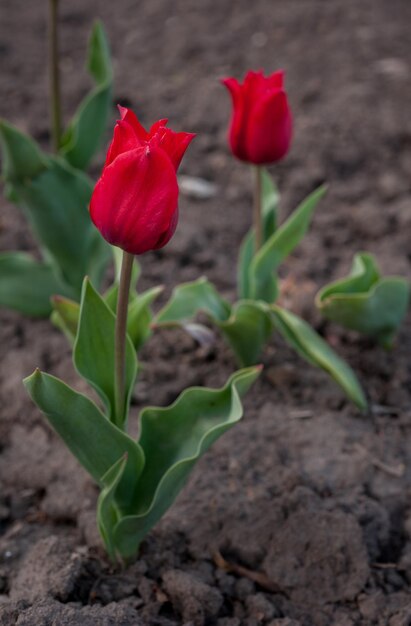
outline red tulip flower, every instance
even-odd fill
[[[283,84],[284,72],[280,70],[267,77],[261,72],[255,72],[249,71],[245,77],[244,83],[240,84],[235,78],[227,78],[222,81],[231,93],[233,104],[233,112],[229,134],[229,141],[231,149],[234,155],[241,160],[258,165],[273,163],[283,158],[289,149],[292,133],[292,118]]]
[[[107,241],[129,253],[136,255],[165,246],[175,232],[178,219],[178,188],[176,172],[186,150],[194,135],[190,133],[176,133],[166,127],[167,120],[163,119],[155,123],[147,133],[133,112],[126,108],[119,106],[121,118],[116,124],[112,141],[108,151],[102,174],[95,187],[90,204],[90,214],[93,222]]]

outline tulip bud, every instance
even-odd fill
[[[292,133],[292,118],[283,84],[284,73],[280,70],[267,77],[261,72],[248,72],[242,85],[234,78],[226,78],[222,82],[230,92],[233,104],[233,111],[229,135],[229,144],[234,155],[241,160],[258,165],[273,163],[283,158],[289,149]]]
[[[176,133],[166,127],[167,120],[161,120],[155,123],[147,133],[131,110],[119,106],[121,118],[116,124],[113,137],[101,176],[96,185],[90,202],[90,213],[92,221],[107,241],[129,253],[136,255],[165,246],[175,232],[178,219],[178,188],[176,171],[186,150],[194,135],[190,133]]]

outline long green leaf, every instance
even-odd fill
[[[44,317],[50,314],[51,310],[50,297],[56,293],[72,294],[72,290],[56,276],[52,266],[36,260],[28,254],[16,252],[0,254],[0,306],[17,310],[26,315],[37,317]]]
[[[275,232],[266,242],[252,260],[249,270],[249,287],[251,299],[260,300],[272,303],[277,299],[278,291],[276,272],[280,264],[294,249],[298,245],[308,229],[314,211],[318,203],[325,193],[326,187],[322,186],[310,194],[285,222]]]
[[[93,27],[89,43],[88,58],[87,65],[90,73],[97,84],[81,103],[68,128],[62,138],[61,147],[61,152],[71,165],[79,169],[85,169],[100,146],[104,137],[111,104],[112,92],[112,72],[109,46],[106,34],[101,23],[97,21]]]
[[[258,376],[260,367],[240,371],[233,375],[224,388],[217,390],[194,388],[185,390],[174,404],[166,408],[145,408],[141,414],[141,434],[139,442],[145,454],[146,463],[139,482],[138,497],[134,514],[124,517],[117,525],[114,533],[117,550],[124,559],[135,554],[141,541],[145,535],[171,505],[185,483],[192,468],[198,459],[211,445],[219,437],[241,419],[243,412],[240,397],[250,386]]]
[[[83,287],[80,309],[80,318],[78,332],[73,353],[74,362],[77,370],[96,390],[105,404],[111,420],[115,422],[118,426],[123,427],[127,416],[130,399],[136,376],[137,368],[137,360],[134,348],[128,336],[126,341],[125,404],[121,415],[115,414],[115,316],[86,277]]]
[[[271,306],[275,326],[286,342],[290,344],[305,360],[327,372],[342,388],[350,399],[362,410],[367,409],[367,402],[363,391],[354,372],[307,323],[295,315],[275,305]]]
[[[51,425],[63,440],[72,453],[98,484],[103,485],[103,477],[118,460],[127,454],[127,462],[122,479],[116,491],[116,500],[119,507],[125,511],[129,510],[137,496],[137,483],[144,466],[144,453],[139,445],[107,419],[94,403],[85,396],[73,390],[59,379],[36,370],[33,374],[24,380],[24,384],[32,399],[43,412]]]

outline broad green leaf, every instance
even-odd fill
[[[350,275],[346,278],[334,282],[323,288],[317,295],[317,300],[319,305],[329,297],[338,294],[345,294],[362,293],[369,290],[373,285],[377,283],[380,278],[380,274],[374,256],[368,253],[357,253],[354,257]]]
[[[275,305],[271,306],[274,324],[286,342],[294,348],[298,354],[310,363],[326,371],[342,388],[350,399],[362,410],[367,409],[367,402],[363,391],[354,372],[332,349],[323,338],[318,335],[315,330],[299,317]]]
[[[91,194],[91,185],[89,179],[79,172],[67,166],[62,160],[52,158],[48,168],[31,180],[18,182],[15,186],[20,202],[24,205],[26,212],[36,236],[41,245],[46,256],[51,258],[60,270],[64,279],[80,293],[82,280],[89,268],[89,257],[95,238],[98,234],[91,222],[87,208]]]
[[[127,462],[124,473],[116,492],[116,501],[121,511],[128,511],[135,501],[138,494],[137,483],[144,465],[144,453],[139,445],[107,419],[94,403],[84,395],[76,392],[59,379],[37,370],[23,382],[32,399],[43,412],[51,425],[81,464],[99,485],[103,485],[103,478],[113,465],[127,453]]]
[[[233,307],[230,317],[227,321],[221,322],[214,320],[219,327],[231,346],[241,366],[249,366],[257,363],[267,341],[272,333],[273,327],[270,311],[265,302],[243,301],[238,301]]]
[[[250,299],[263,300],[268,303],[272,303],[277,299],[278,291],[276,272],[280,264],[294,249],[298,245],[308,229],[313,213],[319,201],[325,193],[327,187],[321,186],[307,197],[302,203],[292,214],[275,232],[266,242],[252,260],[249,270],[249,281]]]
[[[226,386],[219,390],[200,388],[193,388],[185,390],[173,405],[166,408],[145,408],[141,414],[141,434],[139,442],[144,452],[146,463],[139,481],[138,495],[134,512],[120,521],[114,531],[116,547],[122,557],[127,558],[136,554],[141,540],[171,505],[184,485],[192,468],[200,456],[225,432],[241,419],[243,412],[240,395],[244,394],[260,373],[260,368],[251,368],[237,372],[231,377]]]
[[[28,181],[36,177],[44,171],[48,166],[48,160],[34,141],[15,127],[3,120],[0,120],[0,142],[2,150],[2,171],[3,177],[7,183]]]
[[[26,315],[37,317],[45,317],[51,313],[50,299],[53,294],[62,292],[70,294],[72,290],[58,278],[50,265],[36,260],[28,254],[15,252],[0,254],[0,306],[17,310]]]
[[[276,229],[277,225],[277,212],[279,199],[279,195],[270,175],[265,168],[262,168],[262,205],[263,227],[263,244],[272,236]],[[252,228],[247,234],[244,239],[240,249],[238,265],[238,290],[240,299],[248,299],[250,296],[250,286],[249,273],[250,267],[255,251],[254,229]]]
[[[164,288],[161,285],[150,289],[138,295],[130,302],[128,310],[127,331],[136,351],[138,352],[151,335],[151,324],[153,317],[151,309],[151,305]]]
[[[324,288],[317,294],[316,303],[322,314],[328,319],[340,324],[345,327],[376,338],[379,343],[385,347],[390,348],[396,332],[407,311],[410,297],[410,285],[408,281],[400,277],[380,277],[375,258],[371,255],[366,253],[360,253],[354,256],[353,266],[349,277],[332,283]]]
[[[220,321],[226,321],[229,317],[231,308],[228,302],[221,298],[214,286],[209,282],[207,278],[203,277],[195,281],[185,283],[176,287],[173,291],[170,300],[154,319],[154,325],[166,325],[179,324],[190,320],[200,311],[207,313],[213,318]]]
[[[75,366],[78,371],[96,390],[104,402],[109,414],[109,418],[120,427],[124,427],[137,370],[137,360],[134,348],[129,337],[127,335],[126,348],[125,391],[125,405],[121,415],[115,414],[115,316],[87,278],[84,281],[80,309],[80,318],[78,332],[74,347],[73,356]]]
[[[80,105],[68,128],[62,137],[61,146],[61,152],[71,165],[79,169],[85,169],[100,146],[103,140],[110,110],[112,93],[112,72],[109,46],[103,26],[100,22],[95,22],[90,38],[87,65],[90,73],[96,83],[95,87],[86,97]]]
[[[116,552],[113,534],[114,529],[120,518],[121,514],[118,509],[115,497],[116,490],[123,476],[127,462],[127,455],[119,459],[107,472],[102,478],[103,488],[98,499],[97,508],[97,519],[98,527],[106,548],[108,554],[112,561],[116,561]]]
[[[77,302],[59,295],[51,297],[51,303],[53,310],[51,317],[52,323],[63,332],[71,344],[74,344],[77,333],[78,325],[80,314],[80,306]]]

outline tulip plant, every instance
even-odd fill
[[[234,78],[225,79],[223,83],[229,89],[233,103],[233,113],[229,134],[229,143],[234,156],[252,165],[255,181],[253,227],[245,237],[240,250],[238,265],[238,300],[233,305],[221,297],[214,286],[205,277],[176,287],[169,301],[154,319],[155,326],[176,325],[190,328],[193,317],[200,311],[206,314],[212,323],[218,327],[232,348],[240,364],[246,367],[258,362],[264,346],[274,329],[308,362],[325,370],[344,390],[350,399],[362,410],[367,406],[364,394],[353,371],[307,323],[289,311],[279,306],[276,301],[279,295],[278,268],[299,243],[308,229],[313,213],[326,189],[322,186],[309,195],[286,221],[279,226],[277,222],[278,193],[263,165],[280,160],[289,150],[292,133],[292,118],[283,84],[283,72],[279,71],[266,78],[262,73],[248,72],[242,85]]]
[[[127,332],[130,288],[135,255],[164,247],[173,235],[177,224],[178,202],[177,168],[194,135],[187,133],[176,133],[166,127],[166,120],[159,120],[147,133],[130,110],[120,108],[121,119],[117,123],[102,174],[94,190],[90,205],[91,218],[105,239],[122,250],[120,278],[109,299],[101,297],[88,278],[84,279],[72,359],[78,372],[98,393],[99,404],[52,376],[37,370],[25,380],[27,390],[53,427],[101,489],[97,509],[98,526],[110,559],[127,561],[137,554],[141,540],[174,501],[197,460],[217,438],[242,418],[241,398],[259,374],[260,367],[252,367],[236,372],[222,389],[193,388],[185,390],[173,404],[167,408],[147,407],[141,412],[138,439],[133,438],[127,431],[130,403],[137,370],[136,350]],[[106,299],[115,300],[116,314],[110,307]]]
[[[95,284],[99,285],[105,268],[111,256],[110,247],[92,226],[88,213],[88,207],[93,187],[92,182],[84,172],[102,141],[111,105],[112,73],[108,43],[101,23],[95,23],[90,37],[87,64],[95,86],[82,102],[67,128],[58,139],[58,152],[54,155],[45,153],[32,139],[4,120],[0,120],[0,142],[3,154],[2,171],[7,198],[21,209],[28,221],[39,244],[42,257],[40,261],[30,254],[19,252],[6,252],[0,255],[0,305],[17,310],[32,316],[48,316],[51,310],[50,295],[59,294],[79,301],[84,274],[89,275]]]
[[[345,327],[374,338],[381,345],[386,348],[391,348],[398,328],[406,313],[410,297],[410,283],[405,279],[397,276],[389,277],[381,277],[375,258],[371,254],[363,252],[355,255],[350,275],[346,278],[338,280],[322,288],[316,296],[316,304],[324,317]]]

